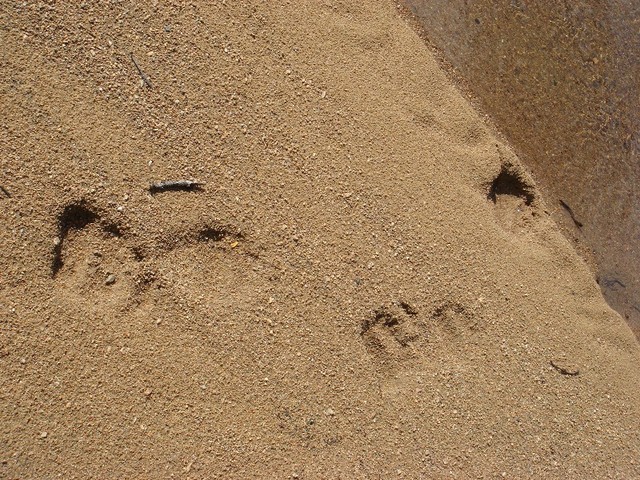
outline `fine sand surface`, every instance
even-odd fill
[[[640,478],[640,347],[623,319],[606,305],[589,270],[555,226],[537,189],[508,146],[498,141],[440,68],[432,54],[389,0],[248,2],[226,0],[203,2],[104,2],[99,6],[69,2],[2,2],[1,13],[0,221],[0,478]],[[203,182],[200,190],[148,193],[152,181],[184,179]],[[131,59],[130,52],[153,87],[146,87]]]

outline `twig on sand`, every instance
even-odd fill
[[[0,186],[0,190],[4,193],[4,196],[5,194],[7,198],[11,198],[11,196],[9,192],[2,186]]]
[[[557,371],[563,375],[571,376],[575,376],[579,375],[580,371],[578,369],[572,370],[563,367],[558,365],[552,361],[550,361],[550,365]]]
[[[202,183],[196,181],[186,180],[177,180],[173,181],[161,181],[155,182],[150,185],[149,190],[151,194],[172,190],[178,190],[189,191],[198,190],[202,187]]]
[[[130,55],[131,59],[139,73],[141,77],[144,84],[145,85],[150,89],[153,87],[149,78],[143,71],[136,61],[133,55],[133,53],[130,53]]]
[[[561,199],[560,198],[559,202],[561,205],[567,212],[574,223],[579,229],[583,227],[583,223],[578,220],[577,219],[573,211],[569,205]]]

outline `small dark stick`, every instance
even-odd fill
[[[150,193],[155,193],[172,190],[176,190],[191,191],[201,189],[202,183],[194,181],[188,180],[177,180],[175,181],[160,181],[152,183],[149,188]]]
[[[614,289],[616,288],[616,285],[626,289],[626,285],[618,279],[616,278],[605,278],[601,280],[601,284],[607,288]]]
[[[130,53],[130,55],[131,59],[138,71],[142,79],[144,84],[150,89],[153,87],[149,78],[142,70],[136,61],[133,55],[133,53]]]
[[[11,196],[9,192],[2,186],[0,186],[0,190],[5,194],[7,198],[11,198]]]
[[[550,361],[550,365],[557,371],[561,374],[563,375],[570,376],[576,376],[580,373],[578,369],[572,370],[567,369],[558,365],[552,361]]]
[[[569,205],[561,199],[560,198],[559,202],[561,205],[567,212],[574,223],[578,228],[582,228],[583,227],[583,223],[577,220],[574,213]]]

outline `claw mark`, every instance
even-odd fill
[[[407,302],[403,301],[399,301],[399,306],[404,310],[406,314],[413,316],[417,315],[418,314],[418,310],[412,305]]]

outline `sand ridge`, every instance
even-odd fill
[[[1,300],[1,477],[164,478],[448,478],[638,476],[640,422],[638,346],[624,321],[606,305],[587,268],[551,220],[537,188],[509,147],[492,135],[391,2],[169,2],[104,4],[3,4],[1,183],[12,196],[2,199]],[[148,192],[151,182],[182,179],[203,182],[200,191]],[[131,60],[131,52],[152,85],[149,89]]]

